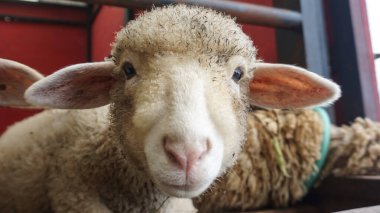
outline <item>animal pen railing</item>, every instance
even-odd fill
[[[305,42],[309,44],[306,48],[306,54],[310,60],[307,60],[307,65],[309,69],[324,76],[329,76],[326,55],[326,42],[324,30],[323,19],[320,15],[322,12],[322,1],[315,1],[301,0],[301,5],[303,14],[308,14],[308,16],[303,15],[299,12],[285,9],[275,8],[252,4],[232,1],[204,0],[126,0],[122,1],[118,0],[73,0],[71,1],[84,2],[91,4],[98,4],[124,7],[132,9],[147,9],[153,6],[159,6],[171,4],[180,3],[202,6],[210,8],[227,13],[236,18],[238,22],[278,28],[301,32],[304,28],[303,37]]]

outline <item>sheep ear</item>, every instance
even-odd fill
[[[0,58],[0,106],[5,107],[31,107],[24,98],[24,93],[27,88],[35,82],[44,77],[41,74],[35,70],[23,64],[13,61]]]
[[[25,93],[25,97],[28,102],[35,105],[49,108],[70,109],[85,109],[99,107],[108,104],[110,100],[109,91],[116,80],[111,75],[112,71],[115,66],[113,62],[107,62],[100,62],[79,64],[70,66],[62,69],[33,84]]]
[[[253,79],[250,83],[250,101],[252,105],[254,105],[266,108],[278,108],[282,109],[311,107],[320,106],[324,106],[332,103],[340,97],[341,93],[340,88],[338,85],[331,81],[299,67],[289,65],[277,64],[259,63],[253,74]]]

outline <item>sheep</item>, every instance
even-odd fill
[[[153,9],[131,22],[117,34],[112,46],[111,57],[105,61],[73,65],[60,70],[30,86],[24,94],[28,103],[48,109],[9,128],[0,139],[0,211],[7,212],[170,212],[175,210],[194,211],[190,198],[196,197],[207,189],[215,179],[222,175],[233,165],[244,142],[247,128],[247,115],[251,104],[272,108],[298,108],[330,104],[340,96],[340,88],[329,80],[295,66],[263,63],[256,60],[256,50],[251,40],[242,31],[232,18],[209,9],[193,6],[177,5]]]

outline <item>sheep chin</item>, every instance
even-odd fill
[[[167,196],[171,196],[181,198],[192,198],[198,196],[202,193],[207,190],[207,188],[211,185],[212,181],[213,180],[210,181],[202,182],[198,184],[194,184],[176,185],[171,184],[160,181],[154,178],[153,180],[157,186],[163,193],[169,195]]]

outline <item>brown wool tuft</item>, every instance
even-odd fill
[[[324,178],[330,175],[337,176],[368,175],[379,175],[380,171],[380,123],[371,120],[367,118],[356,118],[354,122],[350,125],[344,125],[341,127],[333,127],[331,131],[331,144],[327,161],[322,177]]]
[[[293,111],[283,110],[259,110],[250,113],[248,118],[249,126],[246,143],[238,157],[235,167],[222,178],[220,182],[216,183],[212,190],[206,193],[194,202],[197,208],[202,212],[220,212],[223,210],[245,210],[263,207],[267,205],[282,206],[286,206],[301,199],[308,192],[304,184],[315,170],[315,163],[320,157],[320,150],[322,141],[323,123],[318,113],[311,110],[297,110]],[[289,172],[289,178],[284,174],[276,161],[276,155],[272,143],[274,136],[279,142],[284,158],[286,170]]]

